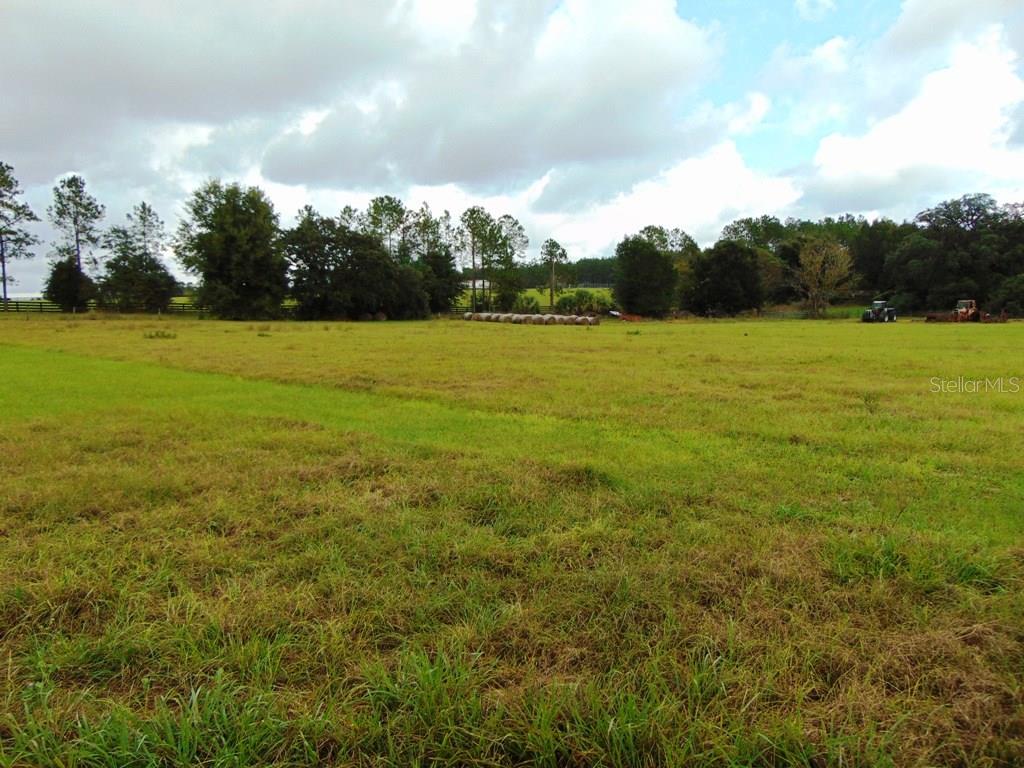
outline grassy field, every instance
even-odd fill
[[[0,472],[0,766],[296,765],[1009,766],[1024,762],[1024,392],[936,393],[933,379],[1024,377],[1024,324],[870,326],[848,321],[607,323],[595,328],[472,323],[254,324],[175,319],[18,316],[0,318]]]

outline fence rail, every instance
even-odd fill
[[[63,311],[61,307],[55,303],[43,300],[16,300],[10,299],[6,301],[0,301],[0,311],[26,313],[59,313]],[[172,303],[159,312],[169,314],[201,314],[208,311],[203,307],[188,302],[186,303]],[[131,313],[153,313],[144,307],[124,308],[108,308],[100,307],[91,301],[87,306],[86,311],[99,309],[107,311]]]

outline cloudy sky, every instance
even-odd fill
[[[140,199],[153,203],[172,229],[188,193],[210,176],[260,185],[270,194],[286,223],[305,202],[328,214],[386,192],[457,215],[472,203],[520,217],[536,248],[549,235],[559,239],[573,258],[609,254],[620,237],[650,223],[682,227],[704,244],[714,240],[724,224],[742,215],[818,216],[848,212],[904,218],[943,199],[984,190],[1004,201],[1024,201],[1024,1],[1008,0],[344,0],[4,0],[0,5],[0,159],[12,165],[37,213],[43,216],[57,177],[81,172],[115,224]],[[43,246],[37,260],[16,265],[17,294],[39,291],[49,248]],[[37,233],[49,242],[53,234],[42,224]]]

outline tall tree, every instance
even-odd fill
[[[327,218],[320,215],[309,205],[299,211],[296,225],[283,233],[282,242],[284,251],[289,263],[292,279],[292,295],[297,303],[297,314],[302,319],[335,319],[349,316],[352,304],[351,288],[346,279],[346,233],[353,232],[344,221]]]
[[[478,262],[484,260],[494,236],[495,224],[493,217],[482,206],[473,206],[462,213],[461,222],[464,235],[462,242],[462,248],[470,255],[471,273],[471,303],[474,310],[478,309],[477,286],[479,273],[477,268]]]
[[[202,279],[196,295],[200,303],[210,307],[215,314],[230,319],[278,317],[287,287],[287,263],[281,248],[278,227],[278,217],[271,202],[260,189],[233,184],[225,185],[214,179],[196,190],[186,205],[186,215],[180,223],[175,244],[177,258],[185,269]]]
[[[490,298],[504,311],[511,310],[522,288],[518,266],[518,262],[524,258],[529,245],[529,239],[522,224],[513,216],[506,214],[498,218],[493,236],[493,253],[491,261],[490,285],[494,287]]]
[[[104,246],[111,255],[105,260],[103,273],[98,281],[98,299],[101,304],[123,311],[142,309],[153,312],[166,309],[177,289],[177,282],[160,259],[166,244],[166,236],[163,222],[149,203],[141,202],[126,217],[127,225],[111,227],[103,238]]]
[[[410,220],[410,216],[403,202],[398,198],[388,195],[376,197],[371,200],[368,206],[365,218],[367,228],[373,234],[380,238],[388,253],[394,258],[400,259],[403,255],[404,247],[407,237],[407,227]]]
[[[657,317],[666,315],[671,308],[676,288],[676,271],[671,257],[667,252],[660,249],[646,237],[635,235],[622,240],[616,248],[617,264],[614,292],[616,300],[626,312]]]
[[[83,265],[83,258],[95,267],[97,262],[92,256],[92,250],[101,243],[101,234],[100,224],[105,214],[105,207],[87,192],[85,179],[78,175],[71,175],[62,179],[53,190],[53,203],[47,210],[50,221],[63,237],[63,241],[58,244],[58,252],[72,255],[79,274],[84,274]]]
[[[775,252],[787,237],[786,227],[775,216],[764,215],[756,218],[750,217],[738,219],[725,227],[719,240],[736,241]]]
[[[567,263],[568,258],[566,250],[556,240],[549,238],[542,244],[541,251],[541,260],[549,270],[550,274],[549,293],[549,303],[554,307],[556,288],[556,270],[559,265]]]
[[[439,218],[433,215],[428,205],[424,203],[418,211],[411,215],[410,238],[414,246],[417,258],[416,264],[422,275],[423,288],[427,293],[430,312],[441,313],[449,311],[462,291],[461,276],[456,264],[453,248],[454,238],[450,214],[446,210]]]
[[[838,293],[849,286],[853,280],[852,258],[848,249],[834,240],[816,239],[805,243],[801,248],[799,258],[799,265],[794,272],[794,277],[798,290],[804,298],[811,317],[823,317],[828,306]]]
[[[10,165],[0,162],[0,284],[2,284],[2,299],[6,308],[8,297],[8,285],[11,279],[8,273],[9,261],[14,259],[29,258],[34,255],[30,249],[39,243],[39,239],[26,229],[25,224],[39,220],[28,204],[19,200],[22,191]]]

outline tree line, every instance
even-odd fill
[[[477,309],[536,311],[539,302],[523,297],[523,288],[542,288],[552,305],[597,312],[605,307],[599,296],[565,289],[580,284],[613,285],[615,301],[626,312],[659,317],[678,309],[700,315],[730,315],[771,305],[802,302],[810,315],[821,315],[837,296],[858,292],[885,299],[904,312],[950,308],[959,298],[974,298],[991,310],[1024,316],[1024,205],[998,205],[992,197],[980,193],[941,203],[904,222],[848,216],[812,220],[766,216],[739,219],[726,226],[716,244],[703,250],[684,230],[651,225],[619,242],[614,257],[570,260],[565,248],[552,238],[541,244],[538,259],[526,260],[529,238],[519,220],[508,214],[498,216],[473,205],[456,218],[446,211],[436,215],[426,203],[414,210],[392,195],[375,197],[363,211],[348,205],[334,217],[304,206],[292,227],[283,227],[271,201],[261,189],[211,180],[192,193],[173,237],[151,205],[140,201],[120,224],[104,227],[105,209],[76,174],[59,180],[46,215],[57,233],[43,295],[68,310],[83,309],[91,303],[119,310],[159,311],[183,290],[160,259],[170,248],[185,271],[196,278],[195,300],[221,318],[274,318],[286,310],[303,319],[419,318],[448,311],[462,300]],[[40,219],[24,201],[12,167],[0,162],[0,281],[6,302],[12,261],[31,257],[40,242],[29,227]]]
[[[683,230],[648,227],[622,241],[617,248],[616,298],[625,309],[641,314],[664,315],[674,307],[700,315],[729,315],[766,306],[802,302],[811,316],[820,316],[835,297],[857,293],[887,301],[901,311],[948,310],[961,298],[972,298],[993,311],[1024,317],[1024,204],[999,205],[987,194],[973,194],[941,203],[918,214],[912,221],[900,223],[884,218],[871,221],[850,215],[813,221],[791,218],[783,222],[772,216],[743,218],[726,225],[717,243],[703,251]]]

